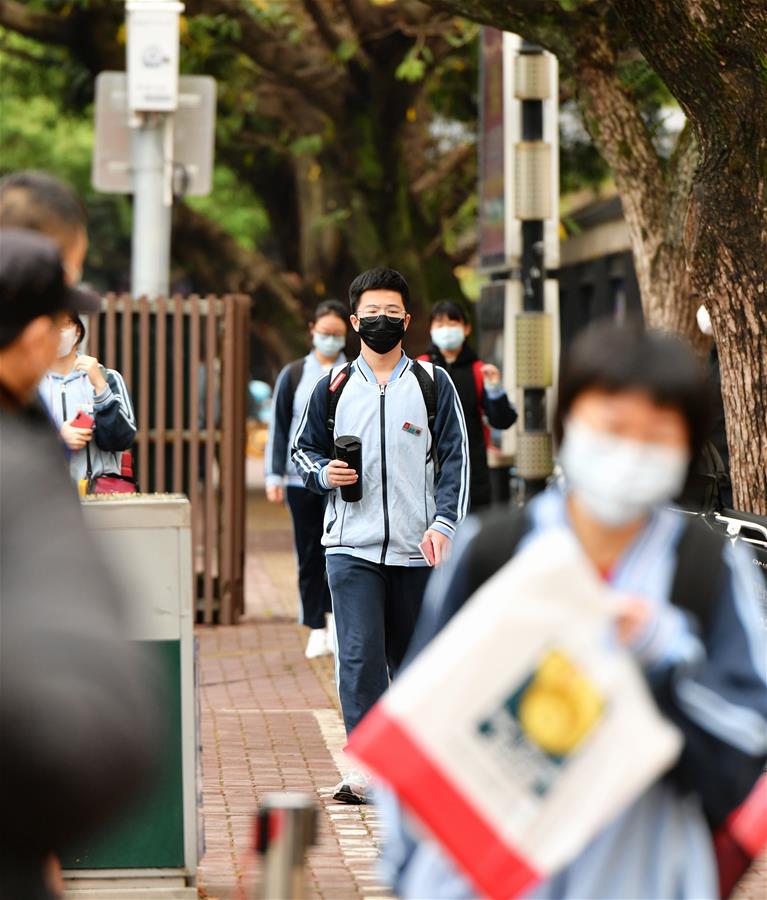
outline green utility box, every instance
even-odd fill
[[[188,500],[182,495],[103,495],[82,500],[87,526],[96,536],[131,601],[130,636],[154,653],[165,680],[167,737],[162,749],[161,770],[148,795],[140,800],[110,829],[75,848],[62,860],[67,887],[67,900],[119,900],[128,896],[174,900],[197,898],[195,884],[198,855],[198,757],[197,706],[195,682],[194,613],[191,548],[191,509]]]

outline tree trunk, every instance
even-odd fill
[[[767,309],[765,304],[746,313],[750,291],[726,276],[711,288],[727,299],[726,308],[720,309],[714,320],[715,337],[720,361],[722,392],[725,414],[735,508],[767,516]]]
[[[762,0],[740,0],[736,3],[717,0],[616,0],[616,7],[643,52],[681,104],[695,130],[701,160],[694,175],[685,244],[693,292],[710,313],[719,356],[735,506],[740,509],[767,515],[767,82],[764,65],[764,49],[767,38],[767,7]]]
[[[703,354],[711,343],[698,329],[695,316],[697,305],[685,259],[684,232],[688,201],[697,159],[697,148],[688,129],[680,136],[677,150],[666,164],[659,158],[633,96],[619,78],[615,51],[606,26],[600,26],[582,38],[577,49],[577,69],[575,77],[578,98],[588,130],[609,164],[619,192],[629,232],[645,320],[650,327],[680,333]]]
[[[767,138],[767,116],[761,122],[762,135],[752,156],[742,144],[734,143],[727,155],[718,157],[716,166],[702,166],[695,192],[699,223],[690,238],[691,277],[701,301],[709,310],[719,357],[735,508],[767,516],[767,174]]]

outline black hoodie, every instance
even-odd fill
[[[466,341],[454,363],[447,362],[439,349],[434,344],[422,358],[445,369],[449,374],[456,388],[463,410],[466,423],[470,457],[471,471],[470,510],[476,510],[491,503],[491,492],[487,461],[485,420],[490,427],[504,430],[512,426],[518,417],[505,392],[492,398],[483,387],[480,400],[476,368],[482,364],[472,347]]]

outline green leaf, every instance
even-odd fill
[[[302,136],[292,141],[289,145],[290,152],[296,157],[304,155],[315,156],[320,153],[323,147],[323,138],[321,134],[314,134]]]
[[[355,56],[359,48],[358,44],[355,40],[349,39],[343,39],[336,49],[335,55],[338,60],[342,62],[346,62]]]
[[[423,79],[426,69],[426,64],[417,54],[411,49],[396,69],[395,77],[399,80],[415,83]]]

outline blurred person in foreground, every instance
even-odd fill
[[[455,385],[465,417],[470,457],[471,476],[470,483],[470,512],[476,512],[491,504],[491,485],[487,457],[489,442],[489,428],[505,430],[511,427],[518,417],[501,382],[501,374],[497,367],[480,360],[468,341],[472,329],[462,309],[454,301],[446,300],[438,303],[431,310],[430,333],[432,344],[427,354],[419,357],[445,369]]]
[[[711,828],[745,800],[762,771],[767,755],[767,653],[747,553],[708,533],[709,556],[720,554],[717,576],[699,592],[712,594],[707,616],[692,613],[701,597],[685,598],[685,608],[669,603],[676,570],[686,555],[686,568],[707,568],[706,553],[682,551],[683,539],[694,529],[700,546],[700,524],[667,506],[680,492],[708,431],[708,395],[704,373],[691,350],[675,337],[604,323],[591,327],[575,341],[562,369],[558,404],[559,459],[564,473],[564,486],[553,486],[530,502],[519,519],[524,524],[515,545],[563,527],[573,532],[594,567],[626,601],[616,612],[615,633],[641,667],[659,709],[681,730],[685,744],[677,764],[607,826],[562,870],[524,896],[562,900],[566,898],[711,898],[720,896]],[[515,552],[495,552],[515,527],[512,512],[469,520],[457,538],[455,551],[444,580],[432,583],[409,655],[413,657]],[[406,898],[470,898],[476,893],[439,846],[415,827],[387,792],[381,800],[388,835],[383,855],[384,874],[399,896]]]
[[[37,385],[55,357],[65,317],[93,311],[95,299],[67,285],[58,249],[46,236],[19,229],[0,229],[0,792],[3,814],[0,824],[0,899],[5,900],[47,900],[58,895],[50,873],[56,869],[56,859],[67,847],[107,823],[141,788],[154,760],[157,688],[149,661],[139,649],[124,640],[126,604],[84,522],[63,462],[59,440],[36,399]]]
[[[268,441],[265,453],[265,478],[267,499],[274,503],[287,502],[292,518],[299,573],[300,623],[310,629],[305,655],[309,659],[334,653],[333,624],[325,618],[332,614],[330,592],[327,581],[324,549],[322,545],[323,527],[327,496],[318,494],[305,487],[301,476],[291,458],[291,445],[313,387],[320,377],[336,365],[346,363],[346,357],[343,351],[347,338],[348,316],[345,307],[336,299],[319,303],[310,327],[313,349],[306,356],[292,362],[282,369],[275,384]]]
[[[0,179],[0,228],[22,228],[45,234],[55,243],[59,250],[67,284],[75,284],[81,280],[83,267],[88,247],[87,222],[86,210],[81,200],[69,185],[47,172],[28,170],[10,174]]]

